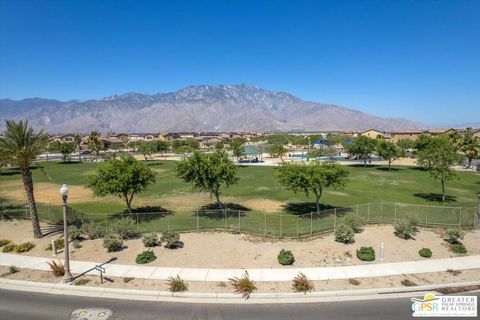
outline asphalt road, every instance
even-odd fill
[[[261,305],[253,304],[197,304],[133,301],[54,295],[4,290],[0,289],[0,320],[67,320],[74,309],[89,307],[108,308],[114,313],[111,319],[139,320],[150,319],[161,320],[165,319],[194,320],[209,319],[247,320],[245,319],[276,320],[291,319],[297,320],[320,319],[350,319],[354,320],[365,319],[372,320],[377,319],[382,320],[411,319],[411,303],[408,298],[383,299],[377,300],[337,302],[328,302],[301,304],[265,304]],[[474,294],[479,296],[480,292]]]

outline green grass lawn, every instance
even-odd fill
[[[325,190],[321,200],[323,208],[345,207],[360,204],[384,201],[436,206],[472,207],[476,205],[477,196],[480,192],[480,177],[478,173],[458,172],[458,178],[447,183],[447,202],[439,202],[440,183],[429,176],[427,172],[415,167],[396,166],[389,172],[385,167],[377,166],[349,166],[350,180],[344,190]],[[296,217],[315,210],[313,200],[303,195],[284,190],[275,179],[276,167],[245,166],[239,168],[240,181],[236,186],[223,190],[223,194],[241,205],[245,201],[256,199],[267,199],[284,203],[277,213],[283,213],[283,218],[273,214],[265,215],[260,211],[255,209],[247,212],[240,222],[240,229],[245,228],[250,230],[254,233],[280,235],[280,228],[284,229],[282,235],[309,234],[312,230],[326,230],[333,225],[333,216],[324,216],[311,222],[310,220]],[[145,192],[138,196],[142,203],[157,205],[159,200],[175,196],[187,196],[193,193],[190,185],[184,183],[174,175],[175,161],[149,161],[148,165],[156,172],[156,183]],[[86,185],[88,175],[94,173],[98,163],[76,163],[68,164],[49,162],[39,164],[32,170],[34,182],[54,183],[59,186],[64,183],[68,185]],[[163,216],[139,224],[140,231],[152,231],[160,229],[173,228],[178,230],[197,229],[197,219],[190,214],[178,212],[175,208],[167,207],[173,215]],[[124,211],[126,207],[122,201],[104,201],[99,197],[86,202],[71,204],[74,209],[87,213],[98,214],[100,221],[106,215],[110,215]],[[238,218],[228,216],[226,220],[222,217],[212,218],[200,217],[198,221],[199,229],[219,228],[238,229]],[[22,181],[18,170],[3,168],[0,174],[0,193],[3,184],[13,181]],[[378,209],[372,209],[370,219],[387,222]],[[60,220],[61,212],[60,207],[53,206],[49,213]],[[40,214],[45,219],[48,209],[48,205],[39,203]],[[446,221],[444,215],[437,213],[439,221]],[[393,218],[393,209],[383,208]],[[367,217],[366,207],[363,205],[361,214]],[[17,207],[16,209],[21,216],[26,210]],[[423,209],[419,209],[418,216],[423,219]],[[408,213],[413,210],[409,206]],[[401,214],[400,206],[397,213]],[[456,221],[457,217],[450,220]]]

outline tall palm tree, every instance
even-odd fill
[[[471,128],[467,128],[463,136],[463,139],[460,150],[463,152],[468,160],[468,168],[472,167],[471,166],[472,160],[480,155],[480,140],[478,137],[474,136],[473,131]]]
[[[44,151],[48,140],[47,135],[41,131],[35,134],[34,129],[28,126],[28,121],[15,122],[6,120],[6,130],[3,137],[0,137],[0,162],[7,164],[18,166],[21,171],[23,182],[27,197],[27,202],[30,208],[30,213],[32,222],[34,237],[38,238],[42,237],[34,195],[34,190],[32,176],[30,166],[35,159]]]
[[[76,149],[78,153],[79,158],[79,162],[81,162],[81,149],[82,139],[81,135],[77,134],[75,134],[74,137],[74,143],[76,147]]]
[[[99,154],[100,150],[102,150],[104,145],[103,141],[100,137],[100,133],[97,131],[92,131],[88,137],[88,144],[93,154],[95,159],[97,159]]]

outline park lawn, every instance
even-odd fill
[[[440,191],[440,183],[429,176],[428,173],[416,167],[397,166],[388,171],[385,167],[371,166],[365,168],[361,166],[349,166],[350,180],[344,190],[325,190],[321,202],[324,208],[340,207],[371,202],[386,201],[428,205],[469,206],[475,206],[477,197],[480,192],[480,177],[479,173],[458,172],[457,179],[447,182],[447,192],[448,198],[446,202],[437,201]],[[238,185],[223,190],[223,195],[228,201],[242,205],[250,203],[255,200],[269,200],[283,204],[276,211],[297,214],[313,211],[313,197],[308,198],[304,195],[285,190],[274,178],[277,167],[251,166],[243,166],[238,169],[240,180]],[[182,201],[187,201],[198,193],[175,176],[175,161],[149,161],[148,165],[156,172],[156,183],[134,201],[134,206],[155,206],[177,197]],[[76,163],[66,164],[54,162],[41,162],[32,170],[34,183],[51,183],[59,186],[64,183],[68,185],[87,186],[87,176],[95,172],[98,163]],[[122,200],[111,197],[106,199],[94,198],[72,204],[73,208],[85,212],[102,214],[125,211],[125,206]],[[0,197],[2,185],[14,181],[22,182],[18,170],[5,168],[0,171]],[[170,207],[164,208],[176,212],[170,201]]]

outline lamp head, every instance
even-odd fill
[[[61,188],[60,189],[60,193],[62,197],[63,200],[66,201],[68,194],[69,190],[66,184],[63,184]]]

